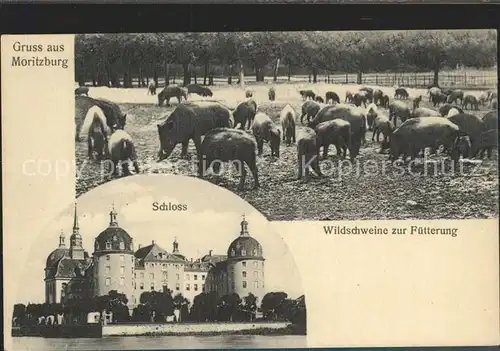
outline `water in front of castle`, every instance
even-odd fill
[[[298,335],[272,336],[252,335],[221,335],[217,336],[145,336],[107,337],[92,339],[87,338],[81,339],[64,339],[33,337],[13,337],[13,350],[17,351],[24,350],[50,351],[69,350],[73,351],[84,350],[132,350],[163,349],[216,349],[239,348],[253,349],[258,348],[298,348],[307,347],[306,336]]]

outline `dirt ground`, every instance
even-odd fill
[[[337,159],[335,148],[330,146],[328,161],[320,161],[327,177],[311,179],[307,182],[297,180],[296,145],[280,144],[280,159],[271,158],[269,145],[265,144],[263,156],[257,159],[261,187],[253,190],[253,178],[249,172],[247,176],[245,190],[238,190],[239,176],[234,172],[220,176],[207,176],[205,180],[234,192],[251,204],[270,220],[341,220],[382,219],[471,219],[498,217],[498,155],[495,150],[492,160],[462,160],[453,173],[450,160],[442,156],[432,156],[425,162],[420,158],[408,172],[408,166],[395,166],[388,161],[388,154],[379,154],[379,143],[371,141],[372,132],[368,131],[366,137],[367,143],[362,146],[360,154],[353,165],[342,163]],[[146,89],[125,89],[91,88],[89,96],[106,98],[118,103],[127,116],[126,130],[134,138],[142,173],[197,176],[195,147],[191,140],[188,151],[190,160],[180,160],[181,145],[177,146],[169,159],[157,162],[159,144],[157,124],[166,119],[177,104],[174,97],[171,107],[160,107],[156,105],[156,96],[146,95]],[[299,119],[302,102],[298,89],[311,88],[323,96],[327,90],[336,91],[343,100],[346,90],[355,91],[360,87],[355,86],[318,84],[314,85],[284,84],[276,86],[277,101],[269,102],[267,96],[269,85],[251,86],[259,111],[265,112],[278,123],[280,110],[289,102],[295,110]],[[93,160],[88,161],[86,138],[84,134],[80,141],[76,143],[77,178],[77,196],[114,178],[107,175],[107,164]],[[213,88],[214,98],[232,109],[245,98],[245,92],[238,87],[219,86]],[[424,90],[408,89],[411,99],[423,94],[422,107],[431,107]],[[483,106],[481,111],[471,112],[482,116],[489,110]],[[393,88],[381,88],[391,96],[395,95]],[[304,127],[298,121],[297,135]],[[189,100],[202,100],[199,96],[193,95]]]

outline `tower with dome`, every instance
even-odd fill
[[[134,291],[134,273],[135,261],[133,244],[133,240],[129,234],[119,226],[117,219],[117,213],[113,207],[109,214],[110,218],[109,226],[97,236],[94,242],[93,263],[93,294],[96,296],[107,295],[109,291],[114,290],[126,294],[129,299],[129,305],[133,304],[131,297]]]
[[[64,231],[59,236],[59,246],[53,251],[49,255],[46,260],[45,271],[45,299],[47,303],[54,303],[61,302],[65,295],[69,284],[86,284],[88,279],[89,269],[92,263],[87,252],[84,250],[82,238],[79,229],[77,207],[75,202],[73,225],[69,248],[66,245]]]
[[[263,249],[259,242],[254,238],[250,236],[248,229],[248,223],[243,216],[240,233],[236,239],[232,241],[228,248],[227,255],[228,289],[228,293],[236,293],[241,297],[246,296],[251,293],[258,297],[259,301],[263,296],[264,288],[264,264]]]

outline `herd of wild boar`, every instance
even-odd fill
[[[356,91],[347,92],[342,100],[336,92],[328,91],[323,98],[311,90],[299,90],[303,102],[299,119],[289,103],[280,111],[279,126],[265,113],[259,112],[251,90],[245,92],[245,100],[232,109],[216,101],[185,101],[192,93],[211,98],[213,94],[209,88],[194,84],[184,86],[168,86],[156,94],[156,87],[153,81],[148,87],[147,94],[157,95],[159,106],[166,103],[167,107],[174,96],[179,103],[170,115],[161,123],[157,125],[159,140],[158,161],[169,157],[177,144],[182,144],[181,158],[187,156],[189,140],[193,140],[198,155],[198,176],[202,177],[210,166],[217,173],[221,162],[232,162],[241,174],[240,187],[244,187],[246,172],[245,163],[253,176],[255,188],[259,186],[256,157],[262,155],[265,142],[269,145],[272,157],[280,158],[280,141],[288,145],[296,143],[298,178],[308,178],[310,168],[319,176],[323,176],[319,167],[321,147],[323,151],[323,158],[327,157],[329,145],[335,145],[338,157],[353,160],[359,155],[361,146],[366,142],[365,138],[367,131],[372,131],[372,141],[380,142],[380,154],[388,150],[389,160],[395,161],[401,157],[414,159],[429,147],[431,154],[436,154],[440,148],[456,162],[460,156],[469,158],[491,156],[493,148],[497,147],[498,130],[497,91],[485,91],[479,98],[457,89],[443,89],[434,86],[427,89],[428,100],[437,110],[419,106],[423,99],[422,95],[414,97],[410,106],[410,95],[405,88],[397,87],[392,99],[380,89],[364,87]],[[104,99],[96,99],[88,96],[88,88],[80,87],[75,90],[77,102],[96,109],[88,129],[88,156],[112,159],[116,175],[118,162],[122,162],[122,172],[129,174],[128,161],[132,161],[137,174],[139,170],[136,152],[132,138],[125,130],[126,116],[115,103]],[[492,110],[481,117],[464,112],[468,109],[479,110],[479,106],[485,106]],[[269,101],[276,101],[276,91],[271,87],[268,93]],[[305,128],[296,129],[296,124],[300,122]],[[77,124],[77,139],[82,126]]]

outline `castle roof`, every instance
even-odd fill
[[[254,259],[263,259],[263,250],[261,245],[255,238],[251,237],[248,231],[248,222],[243,218],[241,224],[241,228],[240,235],[229,245],[227,253],[229,259],[237,259],[241,258]]]
[[[110,213],[110,222],[108,227],[104,231],[99,234],[95,240],[94,247],[95,252],[107,252],[111,251],[116,252],[116,251],[129,253],[133,255],[133,239],[124,229],[120,228],[116,219],[117,214],[113,209]]]
[[[64,257],[68,257],[70,256],[69,251],[69,249],[64,247],[59,247],[51,252],[47,258],[46,263],[46,268],[53,266],[55,262],[59,260]]]
[[[186,263],[184,270],[188,272],[208,272],[212,266],[212,264],[207,262],[195,261],[194,262],[190,262]]]
[[[169,253],[158,245],[153,241],[152,244],[138,249],[135,253],[136,260],[144,261],[158,261],[180,263],[185,263],[185,260],[178,257],[177,255]]]
[[[85,259],[81,260],[75,260],[68,257],[63,257],[58,260],[51,266],[46,268],[46,279],[52,279],[57,278],[62,279],[83,278],[87,269],[88,269],[92,262],[88,259],[88,255],[89,254],[85,253]]]

